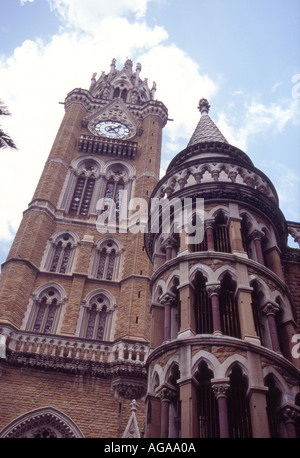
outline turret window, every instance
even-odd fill
[[[215,246],[215,251],[222,252],[230,253],[231,252],[229,236],[226,218],[223,212],[219,212],[216,217],[215,220],[214,234]]]
[[[194,283],[195,292],[194,299],[195,320],[196,324],[196,334],[209,334],[213,332],[212,320],[211,307],[209,297],[206,288],[206,281],[203,275],[199,272],[197,272]]]
[[[227,272],[222,279],[220,292],[219,299],[220,315],[223,335],[224,334],[234,337],[240,338],[240,330],[238,310],[236,299],[235,297],[236,285],[229,274]]]

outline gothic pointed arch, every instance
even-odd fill
[[[83,434],[75,423],[66,415],[62,412],[52,407],[43,407],[24,414],[13,421],[0,432],[0,438],[83,438]]]
[[[25,329],[31,331],[47,334],[55,333],[58,328],[60,317],[62,313],[62,309],[67,300],[67,296],[63,287],[56,282],[48,282],[35,290],[30,299],[24,319],[25,325]]]

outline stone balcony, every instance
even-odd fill
[[[0,362],[2,362],[2,369],[6,365],[67,373],[79,375],[92,376],[111,380],[113,389],[121,393],[122,397],[137,398],[144,394],[146,387],[146,361],[149,351],[149,344],[143,342],[124,340],[113,342],[103,342],[73,337],[45,334],[38,334],[26,331],[17,331],[3,325],[0,329]]]

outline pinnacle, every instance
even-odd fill
[[[190,146],[200,143],[207,142],[216,142],[216,141],[224,143],[228,143],[223,135],[213,121],[209,115],[209,110],[210,106],[207,100],[202,98],[199,102],[198,108],[201,113],[201,117],[199,122],[188,144]]]

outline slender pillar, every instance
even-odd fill
[[[212,379],[212,388],[217,400],[218,404],[219,418],[219,422],[220,438],[229,438],[228,412],[227,398],[227,394],[230,388],[229,379],[219,380]]]
[[[264,306],[263,311],[267,317],[269,330],[271,341],[272,349],[277,352],[281,353],[280,347],[277,330],[275,318],[275,314],[279,311],[279,307],[278,304],[272,303],[268,303]]]
[[[213,334],[217,335],[221,335],[222,333],[222,329],[220,316],[219,301],[219,297],[220,285],[218,284],[213,284],[211,285],[207,285],[207,291],[209,296],[211,300],[212,313],[213,327]]]
[[[207,245],[207,250],[210,251],[214,251],[214,240],[213,225],[213,221],[210,221],[206,222],[206,227]]]
[[[300,415],[299,408],[296,407],[291,405],[285,405],[282,409],[280,413],[280,417],[282,421],[283,421],[285,425],[288,438],[296,438],[297,436],[296,430],[295,423],[296,418]]]
[[[262,249],[261,240],[264,235],[263,233],[257,230],[254,230],[250,236],[253,240],[255,248],[257,262],[262,263],[260,264],[264,265],[264,258]]]
[[[165,384],[158,391],[158,395],[160,399],[161,403],[161,416],[160,437],[163,438],[168,438],[169,436],[169,407],[171,402],[175,395],[174,391],[169,385]]]
[[[164,306],[164,340],[170,340],[171,338],[171,318],[172,306],[176,298],[172,295],[168,293],[162,298],[161,302]]]

